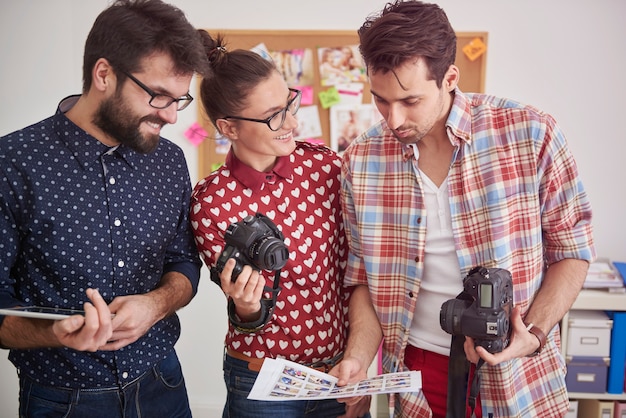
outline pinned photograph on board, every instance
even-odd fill
[[[358,49],[358,45],[345,45],[347,46],[329,47],[322,47],[318,48],[318,57],[320,76],[320,82],[322,86],[329,86],[342,83],[359,82],[366,82],[365,68]]]
[[[294,131],[294,140],[308,140],[321,137],[322,135],[322,131],[318,107],[313,105],[311,106],[304,106],[300,108],[295,116],[298,121],[298,127]]]
[[[269,61],[273,61],[272,57],[268,49],[264,43],[259,43],[254,47],[250,49],[251,51],[256,53],[263,57],[264,59]]]
[[[331,148],[341,154],[353,140],[372,125],[379,121],[382,117],[374,104],[357,104],[355,105],[335,105],[330,108]]]
[[[270,51],[271,57],[279,71],[289,86],[312,85],[314,81],[313,52],[308,48],[296,49],[276,51]]]

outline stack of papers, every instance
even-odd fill
[[[605,259],[600,259],[595,262],[590,264],[586,279],[583,285],[584,288],[593,289],[607,289],[614,292],[624,292],[626,289],[624,286],[624,280],[619,272],[609,260]]]

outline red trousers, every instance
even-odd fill
[[[405,352],[405,364],[410,370],[421,371],[422,377],[422,391],[432,410],[433,414],[433,418],[446,418],[448,377],[448,365],[449,357],[428,351],[408,345]],[[478,396],[474,413],[477,418],[482,418],[480,397]],[[476,366],[472,365],[470,371],[470,383],[473,376]],[[468,405],[466,408],[466,417],[470,418],[470,409]]]

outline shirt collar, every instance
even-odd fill
[[[453,145],[458,146],[460,141],[471,143],[472,122],[471,107],[471,100],[457,87],[454,92],[454,97],[453,102],[446,124],[448,135]]]
[[[246,187],[254,191],[261,191],[266,183],[274,183],[277,177],[284,179],[292,179],[292,174],[290,160],[290,156],[284,156],[278,157],[275,165],[269,172],[261,172],[241,162],[235,155],[231,148],[227,154],[225,163],[232,175]]]
[[[453,103],[446,122],[446,129],[448,137],[453,146],[458,147],[461,142],[471,143],[472,139],[471,132],[472,128],[471,109],[472,102],[467,95],[463,94],[457,86],[454,93]],[[402,144],[403,160],[406,161],[413,158],[417,159],[419,155],[416,144]]]
[[[54,119],[54,124],[56,135],[72,152],[75,157],[85,169],[92,163],[99,162],[102,155],[110,151],[112,147],[104,144],[75,124],[64,114],[76,104],[81,95],[72,95],[65,98],[59,103]],[[134,160],[140,156],[137,152],[123,145],[116,146],[115,152],[125,160],[131,167],[135,168]]]

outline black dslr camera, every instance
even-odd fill
[[[284,237],[273,222],[263,214],[258,213],[254,216],[248,215],[242,221],[231,224],[225,232],[225,238],[226,246],[216,262],[215,270],[218,274],[212,274],[210,278],[220,286],[219,272],[220,274],[229,258],[235,258],[236,264],[231,275],[231,279],[234,283],[245,265],[250,265],[258,269],[263,269],[272,271],[280,269],[285,266],[289,256],[289,252],[284,242]]]
[[[512,278],[510,272],[504,269],[496,268],[487,268],[480,266],[472,269],[464,279],[464,291],[455,298],[442,303],[440,314],[440,324],[442,329],[451,335],[464,335],[473,338],[476,346],[481,346],[491,353],[501,352],[509,344],[510,324],[509,320],[513,302],[513,293]]]

